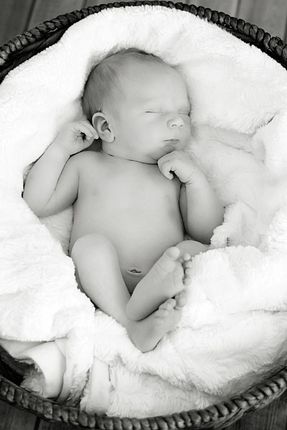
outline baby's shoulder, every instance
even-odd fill
[[[90,169],[94,169],[96,165],[100,164],[101,162],[101,154],[97,152],[93,151],[85,151],[76,154],[71,157],[79,170],[80,171],[86,171]]]

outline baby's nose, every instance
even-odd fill
[[[172,128],[175,127],[182,127],[184,126],[184,122],[182,118],[178,116],[179,117],[175,117],[168,120],[168,127]]]

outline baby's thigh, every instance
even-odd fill
[[[81,237],[75,241],[70,254],[75,266],[75,275],[78,286],[80,290],[85,292],[85,288],[83,286],[94,283],[95,279],[106,278],[116,271],[119,266],[117,252],[111,241],[103,235],[99,234],[90,234]]]
[[[95,282],[95,280],[116,283],[120,283],[123,279],[131,294],[137,284],[145,275],[145,270],[136,268],[124,262],[122,256],[119,255],[118,251],[110,240],[105,236],[101,234],[88,234],[76,240],[71,251],[71,257],[75,265],[76,271],[76,277],[78,284],[86,284],[90,282]]]
[[[73,246],[70,254],[76,267],[81,266],[89,266],[92,264],[93,267],[105,266],[112,263],[118,262],[118,257],[117,252],[112,242],[105,236],[101,234],[90,234],[83,236],[76,240]]]
[[[202,252],[204,252],[208,250],[209,249],[209,245],[201,244],[203,243],[195,241],[193,240],[184,240],[176,245],[176,247],[180,249],[182,255],[185,253],[187,253],[192,257]]]

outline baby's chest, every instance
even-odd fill
[[[105,183],[101,191],[95,189],[95,196],[99,196],[101,193],[101,198],[107,199],[111,202],[113,202],[120,208],[126,209],[127,208],[142,210],[147,210],[154,208],[166,210],[178,205],[180,184],[176,179],[171,181],[163,177],[161,173],[156,174],[153,171],[152,174],[140,175],[127,174],[123,175],[116,175],[105,182]]]

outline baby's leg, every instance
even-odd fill
[[[97,234],[91,234],[82,237],[75,242],[71,252],[71,256],[75,264],[82,289],[101,310],[112,316],[126,327],[126,322],[125,307],[130,298],[130,295],[124,282],[121,275],[117,254],[113,245],[105,236]]]
[[[178,321],[181,315],[182,308],[185,303],[185,297],[184,293],[177,295],[174,299],[166,300],[150,315],[141,321],[130,321],[126,314],[126,308],[130,299],[130,295],[121,274],[117,253],[113,245],[108,239],[101,235],[91,234],[78,239],[75,243],[72,250],[71,255],[76,267],[78,276],[82,287],[85,292],[98,307],[103,311],[112,316],[126,328],[131,339],[138,348],[144,352],[153,349],[156,345],[167,332],[175,328]]]

